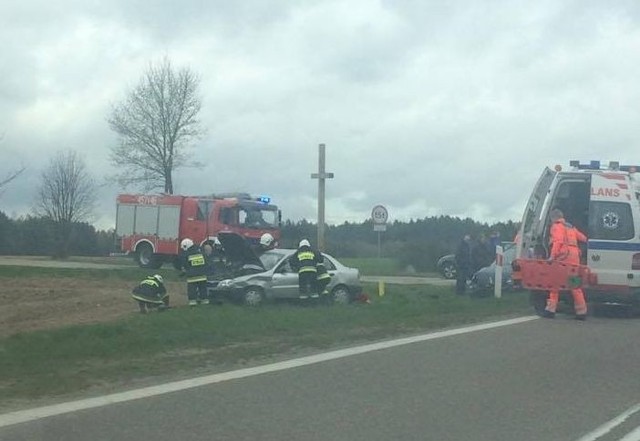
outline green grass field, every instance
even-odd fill
[[[508,294],[502,299],[475,299],[455,296],[449,287],[387,285],[385,297],[371,297],[371,304],[358,303],[346,306],[304,306],[292,304],[273,304],[254,309],[230,304],[192,309],[182,308],[146,315],[131,315],[112,323],[69,327],[55,330],[19,334],[0,340],[0,403],[6,400],[24,400],[78,393],[92,387],[125,387],[130,380],[166,378],[169,373],[187,375],[191,372],[211,372],[264,362],[276,356],[293,356],[302,351],[316,351],[402,335],[412,334],[496,318],[530,313],[525,294]],[[114,271],[96,270],[95,277],[110,277],[139,278],[136,268]],[[54,269],[58,277],[74,277],[74,270]],[[376,293],[374,285],[365,285],[365,292]],[[83,274],[94,276],[94,270],[82,270]],[[49,269],[42,269],[43,276],[47,275]],[[0,274],[7,268],[0,268]]]

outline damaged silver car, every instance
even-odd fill
[[[260,305],[266,300],[271,301],[293,299],[298,299],[299,295],[298,286],[298,275],[292,269],[289,263],[289,257],[296,251],[292,249],[274,249],[266,251],[259,256],[242,237],[234,233],[220,233],[218,237],[225,251],[226,268],[215,280],[209,282],[209,292],[212,297],[231,299],[252,306]],[[327,288],[330,296],[323,300],[343,304],[349,303],[362,292],[362,286],[358,269],[347,267],[330,255],[322,253],[326,269],[332,278]]]

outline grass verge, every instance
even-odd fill
[[[0,401],[21,399],[26,400],[77,393],[97,385],[112,384],[124,385],[127,381],[164,376],[169,372],[211,371],[229,369],[284,354],[293,354],[301,348],[308,350],[321,350],[348,344],[420,332],[501,317],[529,313],[526,296],[522,294],[510,294],[502,299],[473,299],[453,295],[448,287],[389,285],[386,296],[373,298],[371,304],[355,304],[347,306],[306,306],[287,304],[275,304],[253,309],[229,304],[194,309],[180,308],[161,313],[130,316],[112,323],[70,327],[54,330],[19,334],[0,340]],[[364,287],[374,293],[374,285]]]

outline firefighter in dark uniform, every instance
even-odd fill
[[[183,251],[181,262],[181,268],[187,279],[187,293],[189,306],[195,306],[201,304],[209,304],[207,285],[207,267],[205,258],[199,246],[193,243],[192,239],[186,238],[182,240],[180,247]]]
[[[331,276],[328,272],[324,263],[324,258],[320,254],[320,260],[316,267],[317,271],[316,282],[317,293],[322,296],[330,294],[327,288],[331,280]]]
[[[318,298],[316,286],[317,269],[317,265],[320,260],[317,253],[312,249],[308,240],[304,239],[300,241],[297,251],[289,259],[292,269],[298,273],[299,291],[299,299],[308,299],[309,297]]]
[[[169,296],[164,285],[162,276],[158,274],[147,277],[138,284],[132,291],[132,298],[137,301],[139,307],[140,313],[144,314],[154,308],[161,310],[167,309],[169,306]]]

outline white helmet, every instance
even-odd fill
[[[308,247],[310,247],[310,242],[306,239],[300,240],[298,248],[301,248],[305,246]]]
[[[162,284],[163,282],[163,277],[161,275],[157,274],[153,275],[152,278],[153,278],[157,281]]]
[[[192,247],[194,243],[193,242],[191,239],[187,238],[186,238],[181,241],[180,248],[185,251]]]
[[[222,245],[220,241],[216,236],[213,240],[213,243],[215,247],[221,247]]]
[[[260,245],[266,248],[270,247],[273,243],[275,239],[274,238],[270,233],[265,233],[261,236],[260,241]]]

